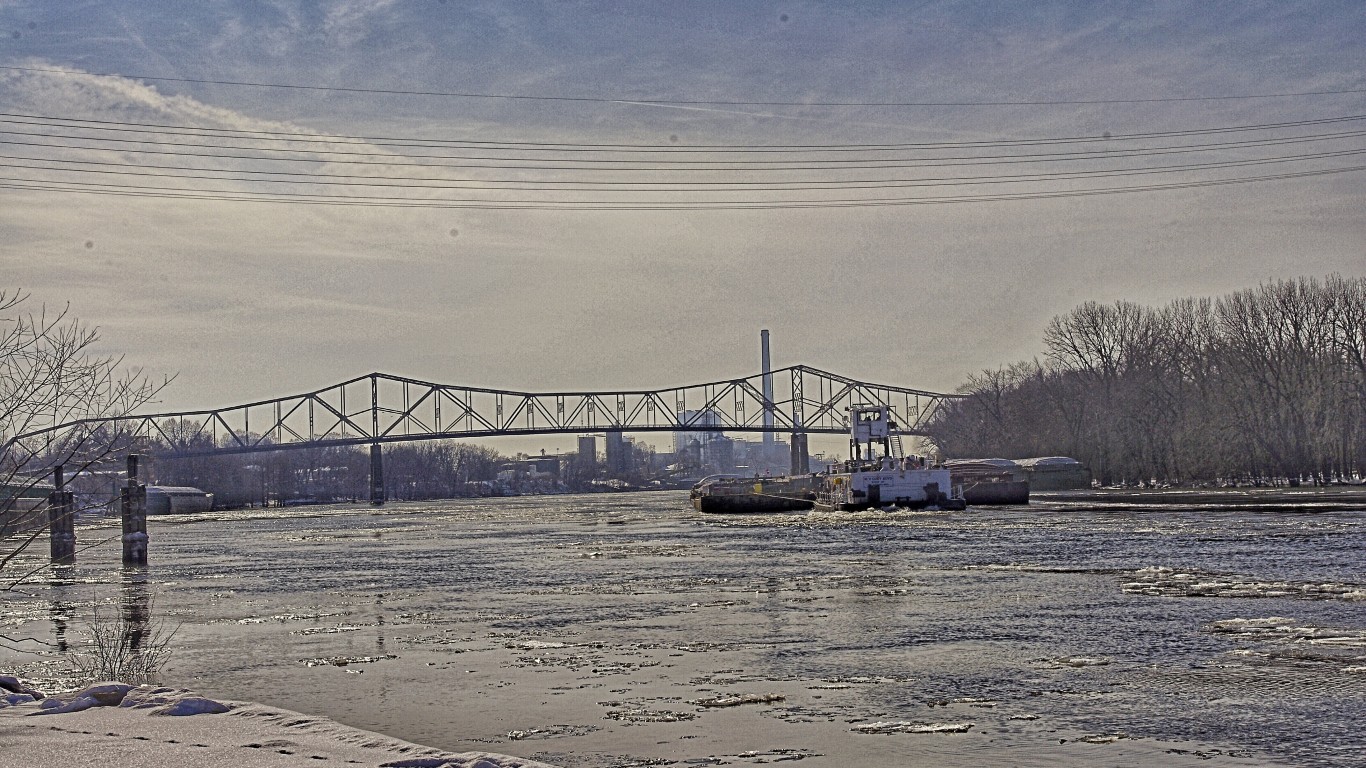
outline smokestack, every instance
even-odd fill
[[[773,382],[770,359],[769,330],[761,330],[761,350],[762,384],[763,395],[765,400],[763,424],[766,430],[763,437],[763,441],[766,447],[771,447],[775,440],[774,434],[771,430],[774,424],[773,401]]]

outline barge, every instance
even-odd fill
[[[944,465],[950,470],[952,486],[961,488],[964,499],[971,505],[1017,505],[1028,504],[1031,486],[1023,468],[1015,461],[997,458],[982,459],[960,459],[945,461]]]
[[[694,508],[700,512],[721,514],[734,513],[787,512],[810,510],[814,504],[814,476],[749,478],[729,476],[717,476],[704,479],[694,486],[690,494],[690,499]]]

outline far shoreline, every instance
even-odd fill
[[[1366,485],[1333,485],[1331,486],[1202,488],[1194,487],[1144,488],[1100,488],[1059,491],[1031,491],[1030,501],[1086,504],[1088,508],[1103,511],[1113,506],[1128,508],[1136,506],[1206,508],[1211,507],[1253,511],[1320,512],[1366,510]]]

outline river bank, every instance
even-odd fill
[[[1059,491],[1040,491],[1031,493],[1031,501],[1073,505],[1096,510],[1147,507],[1170,510],[1174,508],[1223,510],[1306,512],[1345,511],[1366,509],[1366,485],[1333,485],[1328,486],[1200,488],[1105,488]]]

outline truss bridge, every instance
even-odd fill
[[[791,435],[793,472],[808,472],[806,436],[811,433],[847,434],[846,409],[859,404],[887,405],[904,435],[924,435],[924,426],[942,400],[956,396],[910,388],[866,382],[800,365],[734,379],[653,390],[536,393],[434,383],[374,372],[312,392],[215,409],[84,420],[56,425],[14,437],[5,447],[42,441],[90,440],[94,434],[123,436],[131,445],[155,446],[161,459],[352,445],[371,445],[372,475],[380,474],[382,443],[497,436],[627,432],[781,433]]]

